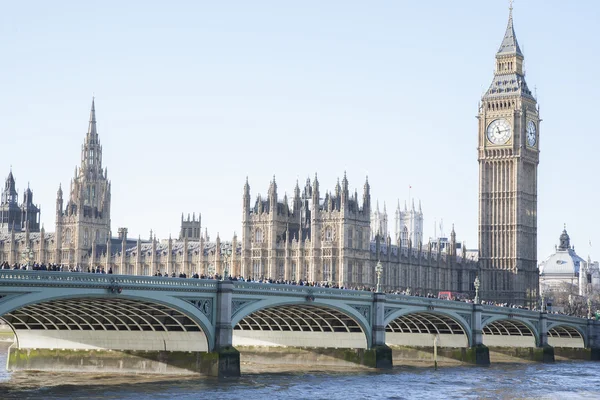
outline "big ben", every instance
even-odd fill
[[[481,100],[478,117],[479,208],[479,250],[481,290],[481,299],[523,305],[534,305],[537,299],[538,281],[537,258],[537,171],[539,160],[539,142],[540,126],[539,107],[526,82],[523,66],[524,59],[514,31],[511,5],[506,32],[496,56],[496,63],[493,81]]]

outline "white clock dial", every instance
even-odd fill
[[[535,124],[533,121],[529,121],[527,125],[527,144],[532,147],[535,146],[537,139],[536,133],[537,133]]]
[[[510,138],[511,134],[511,130],[510,125],[508,121],[504,119],[497,119],[490,123],[487,130],[487,135],[488,139],[491,143],[499,145],[507,143]]]

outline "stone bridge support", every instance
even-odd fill
[[[240,356],[239,351],[232,346],[233,333],[232,320],[232,307],[231,309],[233,290],[233,283],[228,280],[217,282],[217,289],[216,320],[215,327],[215,346],[213,350],[215,358],[215,362],[210,372],[210,375],[221,377],[240,377]]]
[[[589,318],[588,323],[588,341],[585,346],[590,350],[590,361],[600,361],[600,322]]]
[[[490,360],[489,349],[483,343],[482,318],[482,306],[479,304],[473,304],[472,321],[471,327],[472,329],[472,343],[466,354],[467,361],[473,364],[480,365],[490,365]]]
[[[539,329],[538,348],[534,350],[533,357],[534,361],[549,362],[555,362],[554,352],[554,348],[548,344],[548,316],[546,312],[542,311],[539,318]]]
[[[368,352],[372,353],[370,357],[365,357],[365,365],[376,368],[392,368],[392,349],[386,345],[385,338],[386,328],[384,319],[385,299],[385,293],[373,293],[373,300],[372,327],[372,345]]]

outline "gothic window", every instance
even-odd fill
[[[362,283],[364,282],[363,273],[363,264],[364,263],[360,262],[356,264],[356,270],[355,277],[354,279],[355,283]]]
[[[94,150],[92,149],[91,148],[89,152],[90,164],[93,165],[94,163]]]
[[[402,244],[405,245],[407,243],[408,239],[408,230],[406,226],[404,226],[401,236]]]
[[[351,228],[348,228],[348,246],[349,248],[353,248],[353,228],[349,227]]]
[[[100,239],[100,235],[98,230],[96,230],[95,233],[95,242],[98,243]]]
[[[357,245],[358,249],[362,249],[363,247],[363,232],[360,228],[357,233],[358,235]]]
[[[292,281],[296,281],[298,279],[296,271],[297,266],[296,262],[292,262],[291,269],[291,279]]]
[[[323,262],[323,280],[326,281],[331,281],[331,261],[329,260],[327,260]]]
[[[285,269],[284,264],[281,260],[278,265],[277,278],[278,279],[284,279],[285,277]]]
[[[305,263],[304,261],[303,276],[300,278],[306,280],[310,280],[311,276],[309,273],[309,264],[307,261]]]
[[[96,195],[95,186],[92,186],[91,191],[91,197],[92,201],[95,201],[96,197]]]
[[[329,226],[327,226],[325,232],[325,241],[328,242],[332,242],[333,240],[333,229]]]
[[[66,228],[64,236],[65,242],[66,244],[70,244],[71,242],[71,230]]]
[[[348,260],[347,274],[348,278],[346,279],[350,282],[355,282],[355,274],[354,265],[353,261]]]
[[[252,279],[258,279],[260,278],[261,270],[261,264],[259,260],[256,260],[253,262]]]
[[[89,242],[89,232],[87,228],[84,231],[84,235],[83,242],[84,246],[88,246]]]
[[[257,228],[255,231],[255,242],[258,243],[262,243],[263,241],[263,234],[261,229]]]

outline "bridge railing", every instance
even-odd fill
[[[342,289],[328,288],[312,286],[306,286],[282,284],[259,283],[253,282],[248,282],[234,281],[234,290],[251,290],[261,292],[271,292],[281,294],[317,295],[351,297],[363,300],[371,300],[373,296],[373,293],[369,291]]]
[[[455,308],[467,310],[471,310],[473,308],[473,304],[460,301],[448,300],[415,296],[411,296],[400,294],[386,294],[386,301],[389,302],[403,303],[420,304],[430,306],[446,308]]]
[[[12,285],[16,284],[37,286],[53,284],[64,285],[80,284],[105,287],[112,285],[127,286],[153,286],[216,289],[216,280],[203,280],[188,278],[168,278],[132,275],[92,274],[88,273],[66,272],[40,271],[4,270],[0,270],[0,283],[7,285]]]

